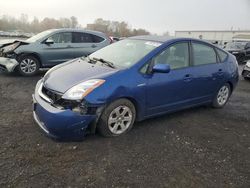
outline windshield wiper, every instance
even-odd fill
[[[93,57],[92,59],[88,58],[91,60],[99,61],[100,62],[112,68],[116,68],[114,64],[111,62],[105,60],[101,58],[99,58]]]

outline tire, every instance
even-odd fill
[[[250,81],[250,78],[248,77],[242,77],[245,79],[243,80]]]
[[[214,98],[212,105],[215,108],[223,108],[228,101],[230,97],[231,93],[231,88],[229,84],[227,83],[224,84],[224,85],[220,87],[220,88],[217,92]]]
[[[122,135],[128,132],[132,128],[135,121],[136,113],[135,107],[134,107],[133,103],[126,99],[119,99],[110,104],[109,106],[105,108],[99,120],[97,127],[98,132],[103,136],[106,137],[114,137]]]
[[[27,55],[29,56],[21,56],[19,59],[19,63],[17,67],[17,70],[20,75],[25,76],[32,76],[36,74],[37,74],[37,71],[38,73],[40,67],[40,63],[37,58],[33,57],[35,56],[31,56]]]

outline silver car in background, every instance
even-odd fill
[[[92,53],[108,45],[112,42],[108,36],[101,32],[78,29],[67,29],[55,29],[47,30],[36,35],[24,41],[19,41],[17,40],[11,43],[5,44],[1,46],[0,51],[0,70],[2,71],[9,72],[18,71],[21,75],[26,76],[31,76],[36,74],[40,68],[49,68],[59,64],[66,61],[83,56],[87,56]]]

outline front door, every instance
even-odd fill
[[[173,44],[163,51],[153,59],[151,63],[154,65],[158,63],[163,64],[169,64],[171,69],[169,73],[153,73],[149,75],[147,82],[146,96],[147,108],[147,116],[149,116],[172,110],[178,109],[184,106],[188,103],[190,96],[190,92],[192,92],[193,86],[193,76],[191,72],[189,53],[189,45],[188,40],[184,42],[180,42]]]
[[[70,32],[65,32],[61,33],[57,33],[48,38],[55,43],[51,44],[48,44],[42,43],[41,50],[41,52],[43,60],[45,66],[53,66],[60,63],[67,61],[74,58],[74,49],[72,45],[72,33]]]

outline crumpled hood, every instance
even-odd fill
[[[84,81],[91,79],[101,79],[106,77],[118,71],[118,69],[109,68],[104,65],[96,64],[91,64],[80,58],[79,59],[75,59],[65,63],[59,65],[55,67],[49,72],[44,77],[43,81],[44,86],[49,89],[60,93],[64,93],[69,89],[75,85]]]
[[[30,43],[23,41],[19,40],[9,41],[11,40],[5,42],[1,42],[0,45],[0,51],[4,52],[5,53],[13,51],[21,45],[25,45],[30,44]]]

